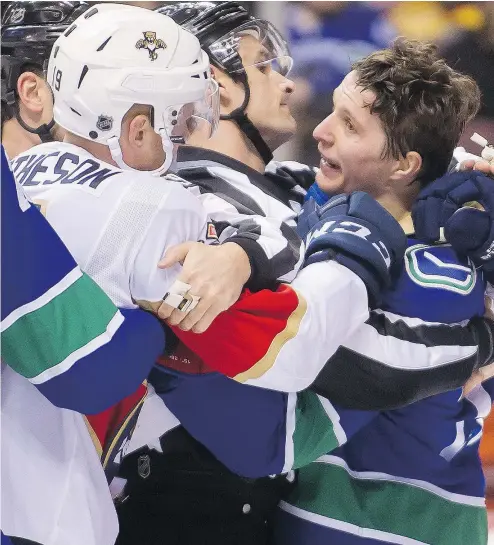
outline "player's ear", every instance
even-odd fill
[[[148,136],[150,131],[154,132],[152,127],[148,116],[144,114],[139,114],[132,118],[129,123],[128,130],[128,136],[129,144],[136,147],[141,147],[145,145],[147,140],[146,136]]]
[[[162,145],[160,136],[156,134],[152,125],[151,107],[143,105],[134,105],[127,113],[123,119],[119,141],[122,152],[124,162],[132,168],[139,170],[154,170],[164,163],[164,151]]]
[[[151,108],[146,105],[139,105],[137,104],[132,106],[123,118],[121,134],[121,143],[137,151],[141,148],[145,147],[148,142],[151,133],[155,133],[151,123]]]
[[[237,87],[231,76],[224,71],[216,67],[211,66],[212,78],[218,83],[220,98],[220,104],[222,112],[226,114],[231,112],[236,107],[235,102],[238,91]]]
[[[403,157],[402,155],[396,162],[396,166],[391,177],[392,180],[407,185],[411,184],[416,178],[422,166],[422,157],[417,151],[410,151]]]
[[[21,110],[27,111],[30,117],[42,114],[44,105],[43,93],[46,89],[46,84],[42,78],[34,73],[27,71],[20,75],[17,81],[17,91],[19,98],[19,106]]]

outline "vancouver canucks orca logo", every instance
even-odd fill
[[[470,260],[465,257],[459,265],[459,258],[449,244],[431,247],[423,244],[417,244],[408,248],[405,253],[405,266],[408,274],[412,281],[426,288],[436,288],[443,289],[464,295],[471,293],[476,283],[476,270]]]
[[[137,41],[135,45],[136,49],[145,49],[148,51],[150,60],[152,61],[156,60],[158,56],[157,51],[159,49],[165,49],[167,46],[164,41],[156,37],[156,32],[152,31],[143,32],[144,38]]]

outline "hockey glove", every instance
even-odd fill
[[[324,260],[334,260],[348,268],[358,275],[366,285],[368,291],[370,306],[378,305],[381,292],[391,284],[392,268],[397,264],[401,264],[406,246],[406,237],[401,227],[389,213],[367,194],[362,192],[355,192],[350,195],[340,195],[332,198],[321,208],[312,200],[305,204],[299,220],[299,233],[306,241],[305,265]]]
[[[444,237],[460,255],[467,255],[477,267],[482,267],[487,280],[492,283],[494,279],[494,180],[477,171],[465,171],[444,176],[428,185],[420,194],[413,208],[412,215],[415,228],[415,233],[418,238],[427,242],[437,242],[440,238],[440,228],[444,227]]]

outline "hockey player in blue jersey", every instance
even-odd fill
[[[487,539],[484,480],[478,450],[484,419],[490,411],[494,389],[493,380],[487,380],[463,397],[461,389],[434,396],[402,409],[380,412],[341,446],[300,470],[296,487],[281,504],[275,527],[275,543],[281,545],[375,545],[379,543],[445,545],[486,545]],[[409,246],[397,284],[383,298],[380,326],[387,331],[418,319],[430,322],[448,322],[453,325],[473,316],[483,314],[485,281],[492,280],[493,261],[490,251],[494,194],[491,180],[474,171],[445,177],[425,186],[414,205],[413,224],[408,212],[412,206],[396,193],[403,206],[403,224],[409,234]],[[379,138],[389,144],[408,147],[414,135],[409,126],[403,129],[401,143],[399,117],[390,125],[394,115],[402,115],[401,124],[408,118],[399,93],[414,101],[412,88],[422,77],[424,93],[433,105],[435,96],[441,96],[440,86],[428,92],[426,82],[438,81],[445,68],[425,46],[421,48],[413,61],[405,47],[395,46],[391,52],[379,52],[358,63],[336,91],[334,112],[317,127],[314,133],[322,159],[314,193],[350,190],[353,184],[359,184],[362,162],[372,169],[372,156],[378,165]],[[434,145],[425,131],[416,135],[429,150]],[[460,207],[472,201],[479,201],[486,211]],[[414,82],[406,83],[405,72],[415,68]],[[440,242],[442,226],[448,243]],[[342,414],[343,430],[350,413]],[[459,105],[462,95],[449,97]],[[445,160],[449,161],[452,149],[445,150]],[[391,193],[383,187],[383,199]]]

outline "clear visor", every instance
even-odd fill
[[[253,36],[259,43],[259,51],[257,51],[256,59],[244,65],[244,69],[250,66],[269,65],[270,63],[272,69],[278,72],[283,76],[287,76],[292,68],[293,63],[287,43],[275,27],[267,21],[258,20],[248,22],[229,33],[215,42],[210,46],[211,53],[222,62],[227,61],[231,55],[231,49],[238,51],[242,37],[247,36]]]
[[[268,60],[256,62],[247,66],[240,70],[233,70],[232,73],[236,73],[246,70],[244,69],[251,66],[260,68],[263,67],[269,68],[285,77],[287,77],[293,66],[293,61],[292,57],[288,56],[281,56]]]
[[[199,137],[202,139],[209,139],[214,133],[218,126],[220,115],[220,104],[218,84],[213,80],[208,80],[203,100],[182,104],[178,104],[168,108],[168,117],[166,125],[168,133],[172,142],[176,144],[188,144],[193,137]]]

